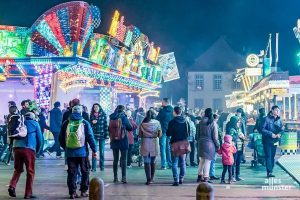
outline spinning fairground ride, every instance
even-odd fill
[[[98,34],[93,32],[100,24],[100,10],[96,7],[81,1],[75,1],[58,5],[47,11],[35,21],[32,27],[28,28],[12,26],[0,26],[0,81],[5,81],[14,78],[20,78],[31,81],[34,86],[34,98],[37,104],[42,107],[48,108],[52,105],[54,101],[59,100],[61,96],[58,91],[60,90],[67,92],[73,88],[86,87],[99,89],[100,97],[100,104],[103,105],[105,110],[110,111],[118,102],[118,94],[125,93],[136,94],[139,98],[139,106],[146,107],[146,98],[150,96],[158,96],[159,92],[155,90],[160,88],[162,77],[162,68],[158,63],[158,57],[160,53],[160,48],[155,46],[138,28],[132,25],[128,26],[124,26],[124,17],[116,10],[114,14],[108,35]]]

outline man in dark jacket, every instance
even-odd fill
[[[128,118],[125,113],[125,107],[122,105],[118,105],[114,112],[109,116],[110,120],[110,125],[114,119],[115,120],[121,119],[122,123],[122,128],[126,130],[125,131],[124,135],[122,135],[122,139],[118,140],[113,140],[115,139],[111,138],[111,148],[113,151],[113,167],[114,179],[114,183],[118,183],[118,170],[119,152],[121,152],[121,159],[120,157],[122,176],[122,181],[125,185],[127,183],[126,176],[127,161],[127,157],[129,146],[128,135],[127,137],[128,131],[133,131],[133,128],[130,123]],[[112,131],[109,125],[109,129],[110,135]]]
[[[37,198],[32,195],[32,191],[33,183],[35,172],[35,164],[36,152],[40,151],[42,136],[40,128],[38,122],[34,121],[35,115],[29,111],[25,116],[25,120],[24,124],[26,125],[27,129],[27,136],[23,138],[15,139],[13,140],[14,160],[14,173],[11,179],[9,186],[8,192],[10,197],[16,197],[15,189],[20,177],[23,171],[23,166],[25,163],[27,174],[26,186],[24,198],[26,199]]]
[[[69,119],[63,123],[60,133],[59,139],[61,146],[65,151],[67,159],[68,169],[68,175],[67,182],[69,190],[70,199],[74,199],[79,197],[76,192],[77,187],[76,184],[76,180],[78,173],[78,168],[80,167],[82,175],[80,191],[81,191],[81,197],[87,197],[89,193],[87,193],[89,185],[89,172],[88,145],[89,145],[93,152],[92,157],[96,157],[97,150],[96,145],[91,126],[88,121],[84,120],[82,116],[82,107],[78,105],[72,108],[72,113]]]
[[[284,127],[280,118],[279,115],[280,110],[278,106],[274,105],[268,115],[265,119],[264,123],[262,127],[262,139],[265,155],[267,173],[267,177],[276,177],[272,174],[273,172],[273,168],[275,163],[275,159],[277,145],[274,145],[278,142]]]
[[[27,100],[23,100],[21,103],[22,108],[20,112],[22,114],[20,115],[25,115],[26,113],[30,111],[30,103],[29,105],[30,101],[28,98]]]
[[[162,136],[159,140],[160,147],[161,161],[161,169],[165,170],[167,166],[168,167],[171,168],[172,166],[171,154],[170,143],[170,137],[168,137],[167,138],[166,133],[168,126],[169,122],[173,119],[173,107],[169,105],[169,101],[168,98],[164,98],[162,101],[162,107],[158,114],[157,119],[161,124],[162,130]]]
[[[166,133],[167,136],[171,138],[170,141],[171,144],[181,141],[186,140],[190,134],[190,125],[182,115],[182,109],[178,106],[177,105],[174,109],[174,119],[173,119],[168,123],[168,127]],[[173,186],[178,186],[178,185],[183,183],[183,181],[185,173],[185,166],[186,168],[185,159],[186,155],[184,154],[185,155],[175,156],[177,155],[172,155],[172,169],[174,181]],[[178,177],[178,164],[180,168],[180,174]]]
[[[56,151],[56,156],[57,158],[61,158],[61,151],[59,141],[59,135],[61,127],[62,121],[62,113],[60,107],[60,102],[56,102],[54,103],[54,107],[50,112],[50,131],[52,132],[55,142],[53,146],[49,149],[48,148],[48,153],[52,153],[52,152]]]
[[[43,153],[44,147],[44,135],[45,129],[49,130],[50,128],[46,123],[46,119],[45,114],[46,116],[46,112],[45,108],[41,108],[40,112],[38,116],[39,119],[38,122],[39,123],[42,135],[42,139],[41,150],[37,155],[37,158],[42,157],[44,157],[44,151]]]

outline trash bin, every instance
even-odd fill
[[[293,155],[297,154],[297,132],[289,131],[285,131],[281,136],[280,144],[281,152],[282,155]]]

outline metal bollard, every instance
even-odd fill
[[[214,190],[212,185],[208,183],[204,182],[202,183],[200,183],[197,188],[196,193],[196,200],[214,200]]]
[[[102,179],[95,177],[91,180],[90,184],[89,195],[89,200],[104,200],[104,183]]]

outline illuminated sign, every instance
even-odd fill
[[[115,37],[117,33],[118,26],[119,20],[118,22],[120,14],[118,11],[119,10],[116,10],[113,16],[111,25],[108,33],[112,36]]]
[[[274,95],[284,95],[288,93],[287,89],[271,89],[271,94]]]
[[[251,54],[247,56],[246,61],[247,65],[250,67],[256,67],[259,63],[259,57],[255,54]]]
[[[261,76],[262,74],[262,69],[260,68],[245,68],[245,75],[248,76]]]

